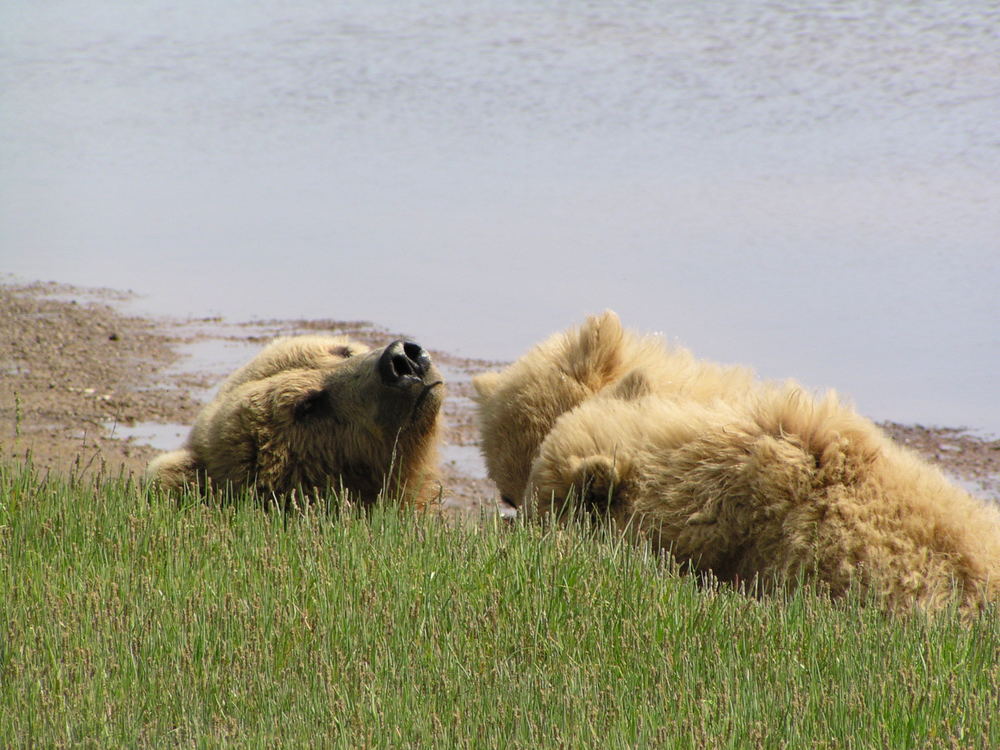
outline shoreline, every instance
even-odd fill
[[[319,331],[346,334],[373,346],[401,336],[364,321],[304,320],[273,320],[236,323],[217,318],[181,319],[146,317],[124,313],[116,307],[135,295],[114,290],[81,288],[52,282],[16,283],[0,280],[0,412],[0,457],[22,461],[28,453],[40,470],[82,476],[126,473],[140,476],[147,462],[161,451],[179,447],[200,408],[218,382],[273,336]],[[442,474],[449,504],[473,512],[494,504],[496,491],[482,469],[470,378],[505,363],[464,358],[427,347],[448,376]],[[974,495],[1000,503],[1000,439],[979,437],[960,427],[932,427],[880,421],[879,426],[896,440],[936,464]]]

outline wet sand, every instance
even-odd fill
[[[0,284],[0,460],[23,460],[27,455],[43,471],[90,476],[125,473],[140,475],[148,461],[160,451],[181,446],[186,429],[219,381],[273,336],[310,332],[344,333],[376,346],[409,333],[391,332],[364,321],[298,320],[233,323],[214,318],[185,320],[131,316],[120,309],[131,295],[113,290],[80,289],[54,283],[16,284]],[[483,474],[471,394],[470,376],[503,363],[459,358],[428,347],[450,383],[445,408],[444,483],[452,506],[474,511],[495,504],[495,489]],[[934,427],[886,422],[881,425],[893,437],[935,463],[976,495],[1000,501],[1000,440],[976,436],[961,427]]]

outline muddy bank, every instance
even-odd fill
[[[131,316],[120,311],[129,294],[108,290],[85,290],[52,283],[0,285],[0,457],[19,460],[30,454],[36,466],[59,473],[141,473],[147,461],[159,451],[178,447],[202,403],[210,396],[215,384],[273,336],[317,331],[348,334],[374,346],[409,333],[390,332],[363,321],[302,320],[231,323],[218,319],[174,320]],[[470,381],[471,375],[495,367],[500,363],[459,358],[430,348],[450,383],[445,409],[444,476],[454,503],[469,509],[494,502],[494,489],[485,477],[478,451]],[[962,429],[888,423],[882,425],[893,437],[944,468],[975,494],[1000,499],[1000,440],[977,437]]]
[[[162,374],[180,359],[172,323],[123,315],[113,307],[127,296],[106,290],[84,291],[51,283],[0,287],[0,449],[5,457],[21,458],[30,453],[38,467],[61,472],[138,472],[155,452],[151,447],[135,441],[116,439],[115,425],[157,420],[191,422],[200,405],[191,392],[207,384],[191,375],[167,378]]]

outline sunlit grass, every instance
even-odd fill
[[[703,587],[636,548],[575,529],[558,531],[530,525],[465,527],[387,507],[367,515],[323,509],[296,515],[263,512],[250,502],[218,507],[191,498],[179,506],[122,480],[86,485],[37,478],[29,469],[0,465],[0,747],[76,746],[609,747],[893,747],[934,746],[1000,747],[1000,626],[995,612],[967,625],[952,616],[891,618],[852,602],[834,604],[807,592],[756,601],[725,588]]]

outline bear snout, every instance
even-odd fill
[[[387,346],[379,358],[377,366],[379,374],[383,383],[389,386],[401,386],[413,381],[422,381],[431,366],[431,359],[424,349],[417,343],[397,340]]]

